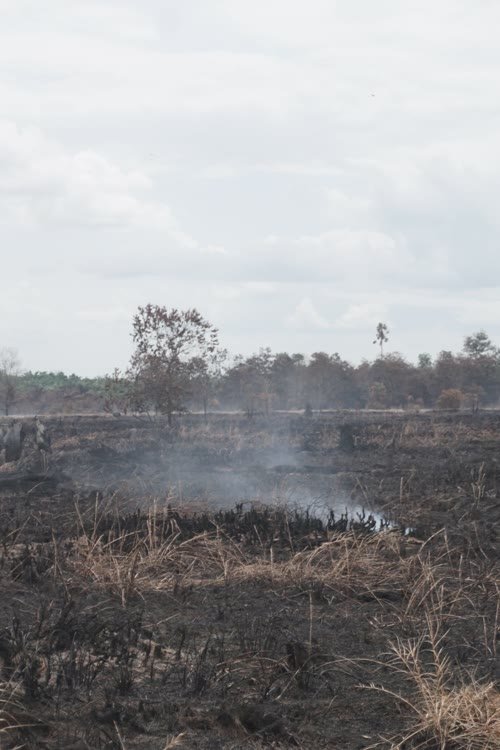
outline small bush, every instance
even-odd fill
[[[448,409],[459,410],[462,404],[464,397],[463,393],[458,389],[452,389],[446,389],[442,391],[437,401],[437,407],[440,409]]]

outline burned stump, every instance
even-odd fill
[[[348,424],[343,424],[339,426],[339,439],[338,448],[342,451],[346,453],[350,453],[354,452],[355,446],[355,442],[353,429],[352,425]]]
[[[13,421],[10,425],[5,433],[1,437],[1,444],[0,449],[5,448],[5,462],[14,462],[19,460],[22,454],[23,445],[26,435],[24,427],[22,423]]]

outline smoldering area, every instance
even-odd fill
[[[0,476],[15,474],[52,479],[87,497],[93,491],[114,500],[124,512],[151,507],[170,507],[184,513],[260,505],[306,512],[317,518],[360,519],[372,514],[378,526],[383,519],[367,496],[361,498],[349,490],[349,456],[338,450],[339,432],[335,424],[320,434],[320,446],[311,441],[311,424],[306,421],[282,417],[249,420],[238,415],[214,418],[206,423],[198,414],[181,418],[174,427],[169,427],[162,418],[152,420],[134,417],[76,416],[43,418],[43,425],[49,437],[50,451],[46,455],[37,450],[34,420],[28,417],[13,421],[17,435],[21,425],[25,438],[17,461],[5,462],[6,452]],[[4,432],[13,426],[12,420],[4,420]]]

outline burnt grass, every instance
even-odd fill
[[[451,718],[441,734],[434,728],[429,700],[486,685],[489,703],[496,705],[500,683],[500,584],[499,543],[500,413],[334,413],[310,418],[282,414],[250,421],[238,416],[183,417],[176,426],[128,417],[56,417],[45,420],[53,448],[44,462],[28,436],[19,462],[0,466],[0,748],[136,749],[197,748],[389,748],[439,750],[498,747],[500,717],[481,728],[478,744],[470,744],[464,727]],[[322,488],[326,504],[338,494],[366,512],[352,516],[264,502],[266,490],[282,486],[284,480]],[[340,426],[348,424],[353,440],[339,447]],[[371,509],[383,514],[385,524],[370,517]]]

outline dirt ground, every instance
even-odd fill
[[[35,447],[31,418],[24,419],[26,438],[20,460],[0,465],[0,748],[139,749],[297,748],[467,750],[500,748],[500,612],[499,501],[500,413],[441,414],[342,413],[305,417],[282,415],[250,421],[237,416],[185,417],[171,430],[163,422],[111,417],[66,417],[45,419],[52,450],[44,454]]]

